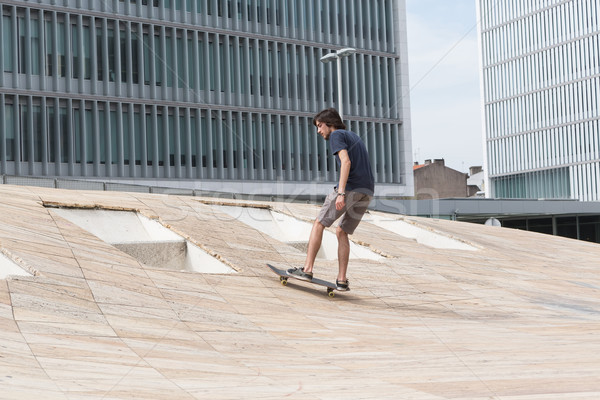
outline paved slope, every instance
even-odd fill
[[[284,287],[263,264],[298,265],[304,260],[301,251],[215,210],[199,198],[111,192],[86,192],[0,185],[0,250],[35,276],[0,279],[0,399],[32,398],[45,399],[280,399],[286,397],[297,399],[596,399],[600,397],[600,268],[600,245],[526,232],[454,222],[406,218],[409,223],[464,241],[479,250],[475,251],[433,249],[364,221],[352,239],[387,257],[384,261],[354,260],[350,264],[352,291],[329,299],[321,289],[299,283]],[[149,268],[59,216],[43,204],[135,210],[156,219],[237,270],[235,275],[210,275]],[[264,205],[304,220],[315,218],[316,206],[276,203]],[[328,279],[335,277],[336,261],[321,261],[315,274]]]

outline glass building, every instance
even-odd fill
[[[598,0],[505,0],[477,0],[479,28],[482,93],[484,117],[485,145],[489,196],[499,198],[561,198],[594,201],[600,200],[600,7]]]
[[[334,159],[328,155],[328,146],[317,134],[311,119],[322,108],[343,106],[348,127],[361,135],[369,150],[380,195],[412,195],[412,181],[405,10],[404,0],[313,0],[53,0],[19,1],[1,0],[0,5],[0,169],[1,175],[66,177],[249,193],[288,194],[329,190],[337,175]],[[354,47],[358,52],[342,60],[343,100],[338,98],[336,63],[322,64],[320,57],[344,47]]]

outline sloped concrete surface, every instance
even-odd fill
[[[600,245],[509,229],[405,217],[411,224],[455,238],[475,247],[475,251],[432,248],[367,222],[362,223],[351,239],[386,257],[383,261],[351,260],[349,272],[353,291],[329,299],[321,288],[302,283],[283,285],[263,264],[301,265],[304,257],[295,249],[242,223],[215,212],[208,199],[146,194],[74,191],[0,185],[0,249],[35,276],[0,279],[0,399],[432,399],[519,399],[600,399]],[[62,217],[43,204],[135,211],[156,220],[238,271],[230,276],[151,269]],[[317,206],[276,203],[262,205],[307,221],[317,215]],[[322,261],[315,270],[317,277],[335,278],[336,261]]]
[[[287,215],[283,213],[274,211],[270,208],[258,207],[247,207],[215,205],[212,207],[219,213],[227,214],[238,222],[242,222],[252,227],[260,233],[271,237],[300,249],[305,255],[308,244],[308,240],[312,227],[314,219],[307,221],[299,219],[292,215]],[[333,232],[325,231],[322,240],[320,249],[317,255],[317,260],[325,259],[328,260],[337,260],[337,240],[336,236]],[[354,242],[350,242],[350,259],[363,258],[363,259],[380,260],[381,256],[365,247],[358,245]]]

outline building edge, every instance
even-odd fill
[[[406,0],[398,0],[394,5],[398,8],[395,11],[398,18],[398,23],[395,28],[395,37],[398,38],[397,49],[397,53],[399,57],[399,67],[397,71],[397,84],[399,87],[400,98],[396,100],[400,102],[399,106],[402,122],[400,126],[400,134],[403,141],[403,162],[401,174],[405,177],[403,196],[414,196],[414,177],[412,171],[413,164],[412,153],[412,129],[410,107],[410,87],[409,74],[408,51],[408,41],[406,11]]]

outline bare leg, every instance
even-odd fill
[[[321,246],[322,238],[325,226],[321,224],[319,220],[315,220],[310,235],[308,245],[307,254],[304,266],[304,272],[308,273],[312,273],[315,259],[318,252]]]
[[[340,281],[346,281],[347,277],[346,276],[348,266],[349,258],[350,247],[349,242],[348,235],[342,228],[338,227],[336,231],[336,235],[338,240],[338,258],[339,270],[337,279]]]

